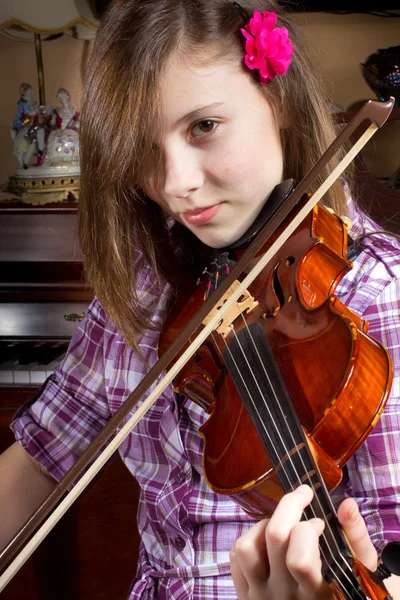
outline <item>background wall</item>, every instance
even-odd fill
[[[400,20],[395,18],[384,18],[361,14],[338,15],[329,13],[305,13],[293,15],[294,20],[303,25],[307,42],[325,82],[333,103],[340,108],[347,109],[355,103],[373,98],[373,94],[362,77],[359,64],[378,49],[400,44]],[[19,98],[19,85],[23,82],[31,83],[37,100],[38,92],[34,45],[26,42],[17,42],[0,35],[0,79],[1,83],[0,106],[0,183],[5,183],[16,167],[16,159],[11,152],[10,121],[14,118],[16,103]],[[90,44],[65,35],[57,39],[42,44],[46,91],[46,102],[55,105],[57,89],[62,85],[71,93],[71,103],[80,109],[82,82]],[[375,175],[390,176],[400,163],[399,153],[400,123],[396,121],[377,133],[364,151],[368,164]]]
[[[386,18],[362,14],[303,13],[294,15],[294,19],[302,25],[309,46],[333,103],[340,108],[349,109],[355,104],[376,98],[362,76],[359,64],[378,49],[400,45],[400,18]],[[400,167],[400,120],[388,122],[363,149],[364,158],[371,172],[377,177],[389,177]]]

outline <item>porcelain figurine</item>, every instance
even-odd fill
[[[47,110],[51,111],[51,106],[41,113],[39,103],[34,100],[32,86],[24,82],[20,87],[20,99],[17,104],[17,109],[15,119],[12,124],[11,135],[13,142],[13,153],[17,156],[19,169],[28,169],[31,158],[36,155],[40,158],[43,154],[45,149],[46,127],[48,119]]]
[[[70,94],[64,88],[60,88],[57,93],[57,99],[60,105],[54,109],[47,137],[46,149],[38,163],[39,165],[48,166],[66,165],[68,163],[79,164],[79,113],[74,107],[70,105]]]

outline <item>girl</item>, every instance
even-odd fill
[[[335,136],[329,109],[297,34],[283,14],[275,23],[277,7],[273,1],[247,2],[241,7],[227,0],[114,0],[97,36],[88,73],[81,131],[82,175],[80,226],[88,278],[97,296],[71,342],[69,353],[60,368],[49,378],[36,401],[17,414],[12,426],[18,441],[3,456],[5,489],[19,490],[25,500],[11,506],[3,499],[4,539],[61,478],[155,362],[157,342],[168,308],[187,278],[197,277],[212,249],[227,247],[246,233],[278,185],[289,176],[299,181]],[[129,599],[330,598],[330,591],[321,579],[316,540],[322,529],[319,521],[298,524],[302,509],[310,500],[311,492],[304,487],[283,499],[264,534],[264,523],[257,524],[228,498],[211,492],[202,475],[202,441],[197,431],[207,418],[202,408],[168,388],[119,449],[123,459],[143,490],[137,521],[143,539],[138,568]],[[400,477],[400,447],[395,431],[399,413],[398,386],[396,382],[385,415],[364,446],[349,463],[345,495],[355,495],[368,526],[369,536],[353,500],[346,500],[340,510],[341,521],[361,560],[374,569],[377,549],[396,537],[400,523],[399,496],[394,488]],[[339,287],[340,298],[371,322],[371,332],[392,349],[395,362],[399,338],[397,331],[399,264],[397,242],[378,234],[359,243],[353,269]],[[350,202],[353,238],[374,227],[348,199],[342,183],[335,184],[323,200],[341,216]],[[24,485],[36,490],[34,498],[23,496]],[[255,55],[254,38],[260,40],[262,57]],[[229,553],[238,538],[242,539],[232,555],[232,580]]]

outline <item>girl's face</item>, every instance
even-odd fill
[[[169,214],[188,228],[205,244],[215,248],[227,246],[241,237],[253,222],[276,185],[283,179],[283,159],[278,128],[269,105],[241,66],[220,62],[205,66],[188,66],[174,58],[170,64],[162,83],[161,94],[164,124],[163,136],[146,168],[145,193]],[[161,165],[158,175],[156,165],[159,158]]]

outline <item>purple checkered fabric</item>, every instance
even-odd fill
[[[141,486],[138,524],[142,539],[137,573],[128,600],[237,599],[230,575],[229,552],[235,540],[255,522],[228,498],[214,493],[208,488],[202,475],[202,440],[197,431],[206,419],[204,412],[189,399],[178,398],[170,385],[119,449],[122,459]],[[18,412],[12,424],[16,439],[57,481],[63,476],[143,377],[145,368],[119,334],[96,299],[72,339],[68,356],[46,383],[36,401]],[[378,234],[365,240],[352,270],[338,286],[337,293],[341,301],[370,322],[370,334],[390,349],[395,367],[395,375],[391,394],[383,416],[367,440],[348,463],[344,483],[336,496],[351,495],[357,499],[373,540],[379,549],[388,541],[398,538],[400,527],[400,411],[399,389],[400,339],[399,317],[400,245],[394,238]],[[163,323],[168,287],[155,288],[151,271],[143,272],[141,290],[143,303],[158,302],[154,315],[154,323]],[[157,334],[142,335],[139,341],[142,352],[151,366],[156,360]],[[354,238],[377,227],[353,209],[351,234]]]

